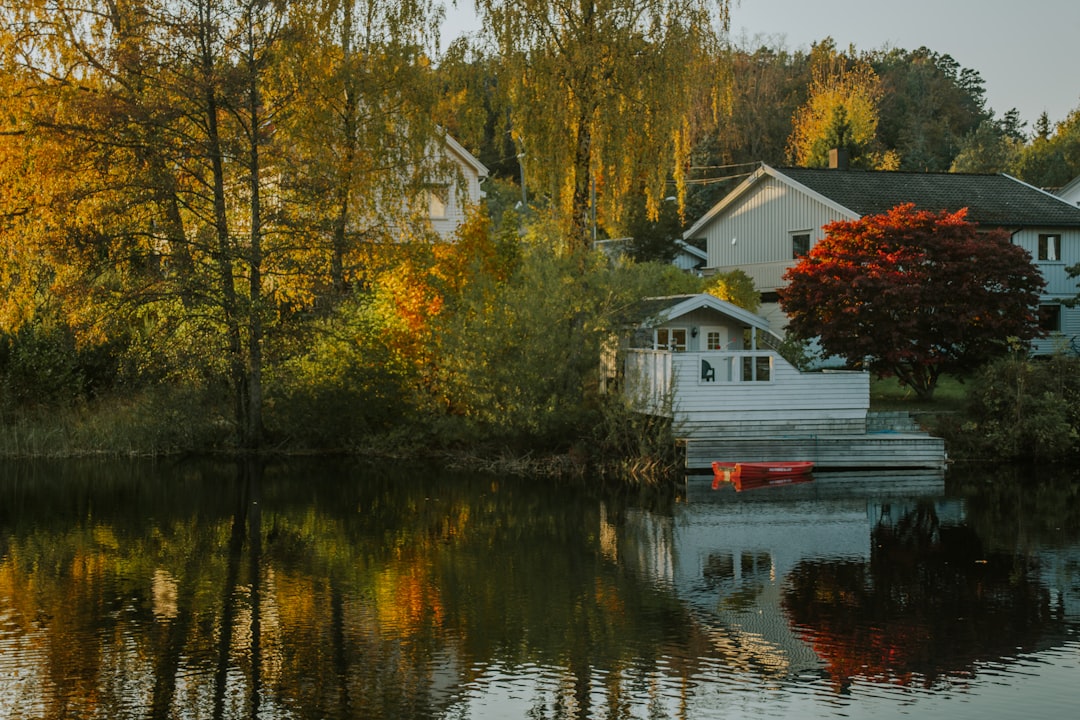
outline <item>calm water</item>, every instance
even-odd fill
[[[811,484],[751,492],[711,491],[704,476],[671,498],[524,480],[339,464],[298,464],[258,467],[126,464],[0,465],[0,718],[510,718],[1071,717],[1080,698],[1080,481],[1070,473],[910,475],[882,480],[821,475]]]

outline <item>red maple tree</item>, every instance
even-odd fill
[[[824,225],[827,235],[783,277],[789,284],[779,292],[781,307],[789,316],[788,332],[801,339],[817,338],[824,353],[843,357],[852,367],[863,367],[884,376],[894,376],[924,399],[931,398],[941,373],[960,374],[973,369],[1038,335],[1037,307],[1044,280],[1025,249],[1010,243],[1009,233],[1001,229],[984,232],[966,220],[966,210],[934,212],[919,210],[907,203],[882,214]]]

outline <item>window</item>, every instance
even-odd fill
[[[799,232],[791,235],[792,241],[792,257],[797,260],[808,254],[810,247],[810,233],[806,232]]]
[[[669,350],[675,352],[685,352],[687,349],[687,330],[684,328],[658,328],[655,332],[655,349],[662,350]]]
[[[769,382],[771,378],[772,357],[767,355],[760,356],[744,356],[742,359],[742,375],[741,380],[745,382]]]
[[[443,185],[430,188],[427,192],[428,198],[429,217],[433,219],[443,219],[447,217],[447,211],[449,203],[449,186]]]
[[[1061,261],[1061,238],[1060,234],[1040,234],[1038,242],[1038,260],[1043,261]]]
[[[725,344],[722,338],[722,334],[720,330],[709,330],[705,332],[706,342],[705,346],[707,350],[724,350]]]
[[[1061,330],[1061,306],[1056,304],[1039,306],[1039,325],[1042,330],[1050,332],[1057,332]]]

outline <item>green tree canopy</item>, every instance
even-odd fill
[[[921,397],[931,398],[941,373],[965,373],[1008,351],[1011,342],[1027,341],[1039,334],[1035,312],[1044,281],[1025,250],[1010,243],[1006,231],[979,232],[974,224],[965,221],[965,211],[932,213],[907,204],[883,214],[826,225],[827,235],[784,276],[789,283],[780,293],[781,308],[790,316],[788,332],[801,339],[817,338],[826,354],[844,357],[849,364],[897,378]]]
[[[754,283],[752,278],[741,269],[737,268],[729,272],[715,274],[707,279],[704,291],[722,300],[729,302],[752,312],[757,312],[761,304],[761,296]]]
[[[1055,126],[1052,133],[1049,132],[1048,121],[1044,116],[1036,129],[1036,136],[1018,154],[1010,169],[1017,177],[1035,186],[1048,188],[1061,187],[1080,175],[1080,108],[1071,111],[1066,119]]]

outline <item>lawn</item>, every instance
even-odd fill
[[[955,412],[963,409],[968,388],[961,380],[950,376],[942,376],[939,381],[932,400],[928,401],[919,400],[914,391],[899,384],[896,378],[872,378],[870,389],[870,411],[898,411],[903,410],[915,413],[929,414]]]

